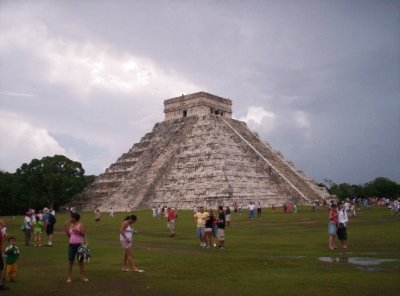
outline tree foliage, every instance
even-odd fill
[[[400,197],[400,184],[397,183],[387,178],[379,177],[374,180],[370,182],[366,183],[362,185],[352,185],[347,183],[343,183],[339,184],[331,183],[331,185],[328,189],[329,193],[336,195],[339,199],[352,198],[384,197],[387,198],[395,198]]]
[[[19,213],[29,208],[34,208],[38,209],[46,206],[49,207],[57,208],[66,203],[77,193],[81,192],[88,183],[93,181],[94,177],[84,175],[85,172],[80,162],[73,161],[62,155],[57,155],[50,157],[45,157],[39,160],[34,158],[29,164],[25,163],[12,174],[5,172],[0,172],[0,214]]]

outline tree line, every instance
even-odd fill
[[[29,208],[37,209],[41,209],[45,207],[50,207],[57,209],[71,200],[74,195],[80,192],[90,183],[94,180],[95,176],[86,176],[85,171],[80,162],[73,161],[62,155],[57,155],[50,157],[45,157],[41,159],[33,159],[29,164],[25,163],[13,173],[0,171],[0,215],[12,215],[21,214]]]
[[[345,183],[337,184],[328,179],[325,179],[325,184],[321,184],[320,186],[325,186],[328,190],[330,194],[335,195],[341,200],[348,198],[368,198],[373,197],[394,199],[400,197],[400,184],[396,183],[396,182],[384,177],[379,177],[374,180],[365,184],[357,185]]]

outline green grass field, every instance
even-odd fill
[[[283,214],[281,209],[263,211],[263,217],[249,222],[245,213],[232,215],[232,226],[226,230],[226,250],[201,249],[195,235],[195,223],[191,220],[192,211],[180,211],[176,224],[177,237],[168,238],[165,219],[152,218],[150,211],[137,211],[138,220],[134,228],[140,232],[136,235],[133,251],[138,266],[147,272],[141,274],[120,272],[122,251],[120,247],[118,230],[125,213],[118,213],[113,219],[103,213],[101,226],[94,225],[94,213],[83,213],[82,222],[87,225],[89,244],[92,251],[92,260],[86,266],[89,283],[79,283],[79,275],[76,267],[72,284],[66,284],[67,252],[67,239],[62,230],[62,225],[68,214],[57,214],[55,246],[51,248],[23,247],[22,216],[12,220],[8,217],[2,217],[9,225],[8,233],[16,236],[21,254],[17,282],[6,284],[12,289],[0,293],[6,295],[189,295],[334,295],[342,293],[349,295],[396,295],[400,287],[400,216],[391,216],[389,210],[382,208],[362,209],[357,217],[351,220],[349,231],[349,250],[329,251],[327,247],[327,210],[312,212],[310,208],[300,208],[299,214]],[[346,260],[352,257],[399,259],[373,266],[356,265]],[[330,263],[319,261],[319,257],[340,258],[340,262]]]

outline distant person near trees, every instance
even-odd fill
[[[64,223],[64,230],[66,234],[69,238],[68,255],[69,262],[68,269],[68,276],[66,282],[71,284],[72,280],[72,271],[75,260],[77,258],[78,252],[79,247],[85,242],[86,238],[86,230],[84,225],[80,221],[81,216],[77,213],[72,213],[71,218]],[[83,257],[78,258],[78,262],[80,270],[80,278],[81,282],[89,282],[85,275],[84,266],[84,262]]]
[[[128,215],[121,224],[119,232],[120,232],[120,240],[121,246],[124,252],[123,255],[121,271],[124,272],[128,272],[127,264],[130,264],[133,272],[137,272],[141,273],[145,271],[140,269],[135,265],[131,249],[132,247],[133,236],[134,230],[130,226],[137,221],[137,217],[134,215]]]
[[[25,234],[25,246],[29,246],[30,244],[31,239],[31,235],[33,228],[32,218],[32,214],[29,210],[28,212],[26,212],[24,219],[23,230]]]
[[[56,224],[55,212],[54,211],[50,211],[48,208],[44,208],[43,213],[44,213],[43,218],[44,222],[44,226],[48,239],[48,241],[46,245],[44,246],[52,246],[53,244],[54,225]]]
[[[335,244],[335,238],[337,230],[338,217],[337,208],[336,204],[332,203],[330,208],[329,210],[329,214],[328,233],[329,237],[328,238],[328,245],[330,250],[333,250],[337,248]]]
[[[44,225],[42,218],[41,219],[40,215],[36,215],[36,218],[32,224],[33,225],[34,239],[34,247],[40,247],[42,246],[41,242],[42,240],[42,236]]]

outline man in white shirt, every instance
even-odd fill
[[[31,235],[33,227],[32,224],[32,214],[31,212],[27,212],[24,219],[24,223],[25,241],[25,245],[28,246],[30,245]]]
[[[338,227],[337,234],[338,238],[341,242],[341,246],[343,249],[347,249],[347,238],[348,218],[347,212],[344,207],[343,203],[339,203],[338,206]]]

